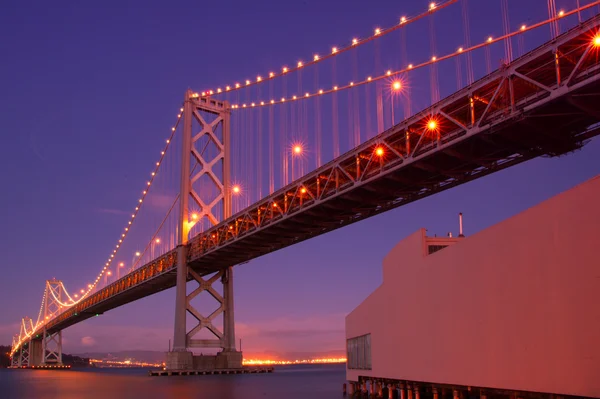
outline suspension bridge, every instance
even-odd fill
[[[62,365],[62,331],[72,325],[165,289],[176,287],[173,351],[167,354],[168,369],[195,369],[208,365],[187,349],[199,348],[222,349],[210,363],[221,368],[241,367],[242,355],[235,346],[233,266],[520,163],[540,156],[559,156],[577,150],[600,132],[600,111],[597,107],[600,93],[600,1],[571,1],[571,8],[558,9],[554,0],[544,3],[544,17],[530,24],[511,24],[509,0],[496,1],[502,21],[500,34],[473,41],[469,29],[472,11],[467,0],[449,0],[430,4],[419,15],[402,17],[390,28],[377,28],[366,37],[350,39],[347,44],[256,76],[196,92],[187,90],[164,147],[122,232],[96,277],[87,285],[68,292],[62,280],[47,280],[37,318],[23,318],[11,346],[12,367]],[[437,48],[435,18],[444,18],[445,13],[463,22],[455,26],[456,46],[451,49]],[[428,32],[431,54],[411,63],[411,30]],[[216,311],[203,316],[190,301],[205,291],[219,303]],[[186,283],[193,281],[198,286],[188,294]]]

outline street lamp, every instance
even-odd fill
[[[298,143],[292,146],[291,168],[291,177],[292,183],[294,180],[294,157],[296,156],[300,156],[303,152],[303,148],[300,143],[299,145]]]
[[[151,257],[153,261],[154,259],[154,253],[155,245],[161,244],[159,243],[161,242],[160,238],[156,238],[153,242],[151,246]]]
[[[108,277],[112,275],[112,273],[109,269],[105,274],[105,281],[104,283],[106,287],[108,281]]]
[[[118,265],[117,270],[117,280],[121,279],[120,278],[120,269],[124,267],[125,266],[124,262],[120,262]]]
[[[395,125],[394,104],[394,97],[397,92],[399,94],[402,90],[403,86],[401,80],[396,80],[392,82],[391,87],[392,91],[391,96],[391,110],[392,126]]]

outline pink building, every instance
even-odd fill
[[[366,389],[366,383],[381,394],[408,399],[452,397],[511,395],[515,397],[543,397],[549,394],[600,397],[600,175],[513,217],[467,238],[430,238],[423,228],[398,243],[383,260],[383,284],[346,317],[346,334],[348,349],[347,378],[353,388]]]

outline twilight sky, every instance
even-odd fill
[[[0,159],[0,246],[4,272],[0,284],[0,343],[9,344],[22,316],[36,317],[45,280],[55,277],[76,289],[95,276],[109,253],[160,149],[186,88],[208,88],[252,76],[344,41],[356,34],[369,34],[375,26],[391,26],[401,15],[415,15],[427,6],[427,1],[398,0],[256,1],[233,0],[217,2],[160,1],[55,2],[7,0],[0,15],[0,135],[3,153]],[[263,257],[235,269],[236,332],[246,351],[327,351],[343,349],[344,316],[381,283],[381,261],[394,244],[422,226],[432,235],[458,231],[457,212],[465,214],[465,234],[471,235],[600,173],[600,140],[595,140],[581,151],[558,159],[537,159],[331,233]],[[93,318],[64,332],[64,352],[133,349],[166,350],[172,334],[174,293],[172,289]],[[478,4],[471,27],[474,38],[500,33],[499,0],[487,0]],[[546,18],[546,0],[509,1],[513,24]],[[410,37],[412,45],[428,47],[428,38]],[[442,42],[462,45],[461,38],[438,36]],[[576,0],[557,0],[558,7],[572,8]],[[442,26],[453,21],[439,19]]]

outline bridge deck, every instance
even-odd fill
[[[238,264],[472,180],[539,156],[558,156],[580,148],[590,138],[600,133],[600,113],[597,109],[600,90],[598,49],[590,45],[600,21],[597,16],[515,61],[392,128],[192,239],[189,245],[189,265],[201,274],[207,274],[228,266]],[[174,286],[175,278],[176,252],[172,251],[131,273],[67,310],[48,324],[49,331],[60,330],[100,313]],[[433,118],[437,128],[429,130],[428,125]]]

